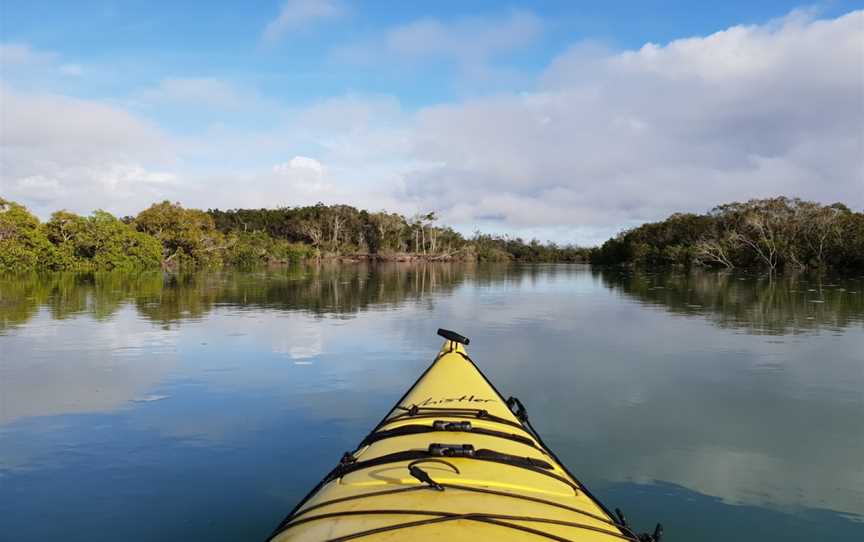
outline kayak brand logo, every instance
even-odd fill
[[[463,395],[458,397],[434,398],[430,397],[419,403],[416,403],[416,406],[421,408],[425,406],[429,406],[440,405],[450,403],[486,403],[493,402],[496,400],[477,397],[473,395]]]

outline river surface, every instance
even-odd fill
[[[666,526],[666,541],[864,540],[864,277],[784,277],[707,273],[648,273],[600,270],[574,265],[395,265],[303,267],[249,273],[231,272],[190,275],[57,275],[0,278],[0,540],[23,541],[263,540],[294,503],[367,433],[429,363],[442,342],[435,329],[446,326],[471,337],[471,355],[503,394],[520,397],[545,441],[609,508],[621,507],[632,524],[649,531],[658,520]]]

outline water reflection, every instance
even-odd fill
[[[720,327],[739,329],[749,333],[782,335],[824,327],[837,329],[861,322],[864,315],[864,279],[857,277],[825,277],[818,275],[787,275],[783,276],[753,275],[725,272],[644,272],[615,269],[597,269],[592,272],[610,289],[624,292],[628,296],[647,304],[661,306],[675,314],[690,316],[703,314]]]
[[[759,521],[768,521],[779,539],[848,539],[863,526],[864,395],[864,300],[862,278],[767,277],[708,273],[648,273],[596,270],[581,266],[439,265],[295,267],[251,273],[56,275],[0,278],[0,517],[11,518],[16,539],[34,539],[80,533],[80,540],[112,539],[261,539],[284,512],[368,429],[426,366],[437,343],[433,329],[448,325],[472,336],[472,354],[504,393],[521,396],[546,440],[597,493],[644,525],[662,518],[672,540],[764,540]],[[139,527],[139,511],[160,519],[159,526]],[[729,530],[735,525],[750,525],[753,533]]]
[[[383,265],[373,266],[359,264],[286,267],[258,273],[226,272],[222,273],[172,274],[153,273],[135,274],[116,273],[24,275],[0,277],[0,332],[14,326],[23,324],[35,316],[40,307],[48,308],[52,317],[58,319],[86,313],[99,320],[108,318],[126,303],[133,303],[142,317],[165,325],[204,316],[217,305],[230,305],[252,309],[300,310],[318,314],[352,314],[379,305],[385,308],[451,291],[475,268],[469,265]],[[506,280],[509,273],[504,268],[481,273],[486,280]]]
[[[129,309],[113,309],[111,319],[102,313],[96,326],[90,318],[66,320],[58,317],[55,310],[43,308],[34,312],[27,327],[10,337],[0,337],[0,424],[26,417],[113,410],[131,401],[147,398],[150,388],[166,377],[177,362],[178,332],[142,327],[134,311]]]
[[[57,320],[84,313],[98,320],[106,320],[126,303],[133,303],[141,317],[166,325],[207,315],[217,305],[230,305],[252,309],[301,310],[319,315],[334,314],[350,315],[379,305],[385,308],[453,291],[468,278],[476,288],[533,285],[539,281],[584,273],[587,268],[575,266],[533,266],[432,264],[398,265],[357,265],[300,266],[257,273],[135,274],[55,274],[0,277],[0,332],[30,320],[42,306]],[[839,329],[861,322],[864,315],[864,279],[857,277],[831,277],[799,275],[774,277],[714,272],[644,272],[615,269],[595,269],[590,272],[608,288],[646,304],[663,307],[671,313],[686,316],[704,315],[718,326],[759,334],[788,334],[820,328]]]

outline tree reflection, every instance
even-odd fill
[[[254,273],[236,272],[181,274],[146,273],[32,274],[0,277],[0,331],[26,323],[44,306],[56,320],[79,314],[88,314],[98,319],[107,318],[125,304],[133,304],[143,318],[167,327],[188,319],[201,318],[218,306],[304,311],[319,315],[349,315],[378,306],[393,306],[426,298],[433,294],[450,292],[464,280],[474,265],[421,263],[415,264],[293,266]]]
[[[687,272],[650,272],[616,269],[596,269],[592,271],[609,290],[620,291],[642,303],[660,306],[672,313],[688,316],[703,315],[720,327],[736,329],[755,334],[789,334],[821,328],[843,328],[861,322],[864,315],[864,281],[860,278],[796,274],[781,276],[753,275],[725,272],[695,271]]]
[[[0,277],[0,331],[28,322],[41,308],[48,311],[55,320],[85,313],[97,319],[107,319],[125,304],[132,304],[143,318],[168,327],[188,319],[200,319],[218,306],[247,310],[251,308],[309,312],[319,316],[334,315],[346,317],[362,311],[430,299],[450,292],[467,280],[480,287],[513,284],[566,274],[587,273],[589,267],[553,265],[525,266],[502,264],[395,263],[391,264],[330,264],[281,267],[258,272],[203,272],[191,274],[151,273],[30,274]],[[718,326],[756,334],[787,334],[822,328],[843,328],[861,322],[864,315],[864,279],[801,275],[772,276],[703,271],[681,272],[657,272],[594,268],[589,272],[606,287],[647,305],[656,305],[677,315],[706,317]]]

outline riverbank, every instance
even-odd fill
[[[448,226],[436,226],[434,212],[407,218],[399,214],[382,212],[372,213],[344,205],[228,211],[188,209],[167,201],[152,205],[135,216],[118,218],[104,211],[96,211],[89,216],[82,216],[63,210],[54,212],[44,224],[23,205],[0,198],[0,271],[52,270],[57,271],[97,271],[117,269],[203,269],[224,267],[250,268],[264,265],[323,259],[351,261],[469,261],[570,262],[586,261],[587,249],[573,245],[560,245],[515,237],[477,233],[468,239]]]
[[[54,213],[44,224],[22,205],[0,198],[0,271],[88,271],[148,269],[208,269],[226,267],[246,269],[275,264],[317,260],[403,262],[445,262],[462,261],[544,263],[572,263],[640,267],[699,267],[777,271],[828,270],[864,270],[864,213],[852,211],[843,204],[822,205],[793,198],[781,197],[720,205],[704,215],[675,213],[665,220],[632,228],[594,248],[476,232],[468,238],[448,226],[437,225],[435,212],[407,218],[396,213],[370,212],[345,205],[322,205],[275,209],[197,210],[166,201],[152,205],[135,216],[118,218],[102,210],[85,217],[63,210]]]
[[[333,255],[326,258],[342,262],[450,262],[455,262],[474,261],[477,257],[468,259],[463,255],[455,254],[433,254],[411,253],[390,253],[384,254],[357,253],[351,254]]]
[[[841,203],[826,205],[793,198],[779,197],[719,205],[706,214],[677,213],[660,222],[645,224],[625,231],[590,252],[590,259],[593,264],[660,267],[671,266],[686,267],[694,265],[712,268],[763,270],[769,271],[835,270],[864,271],[864,213],[853,211]]]

